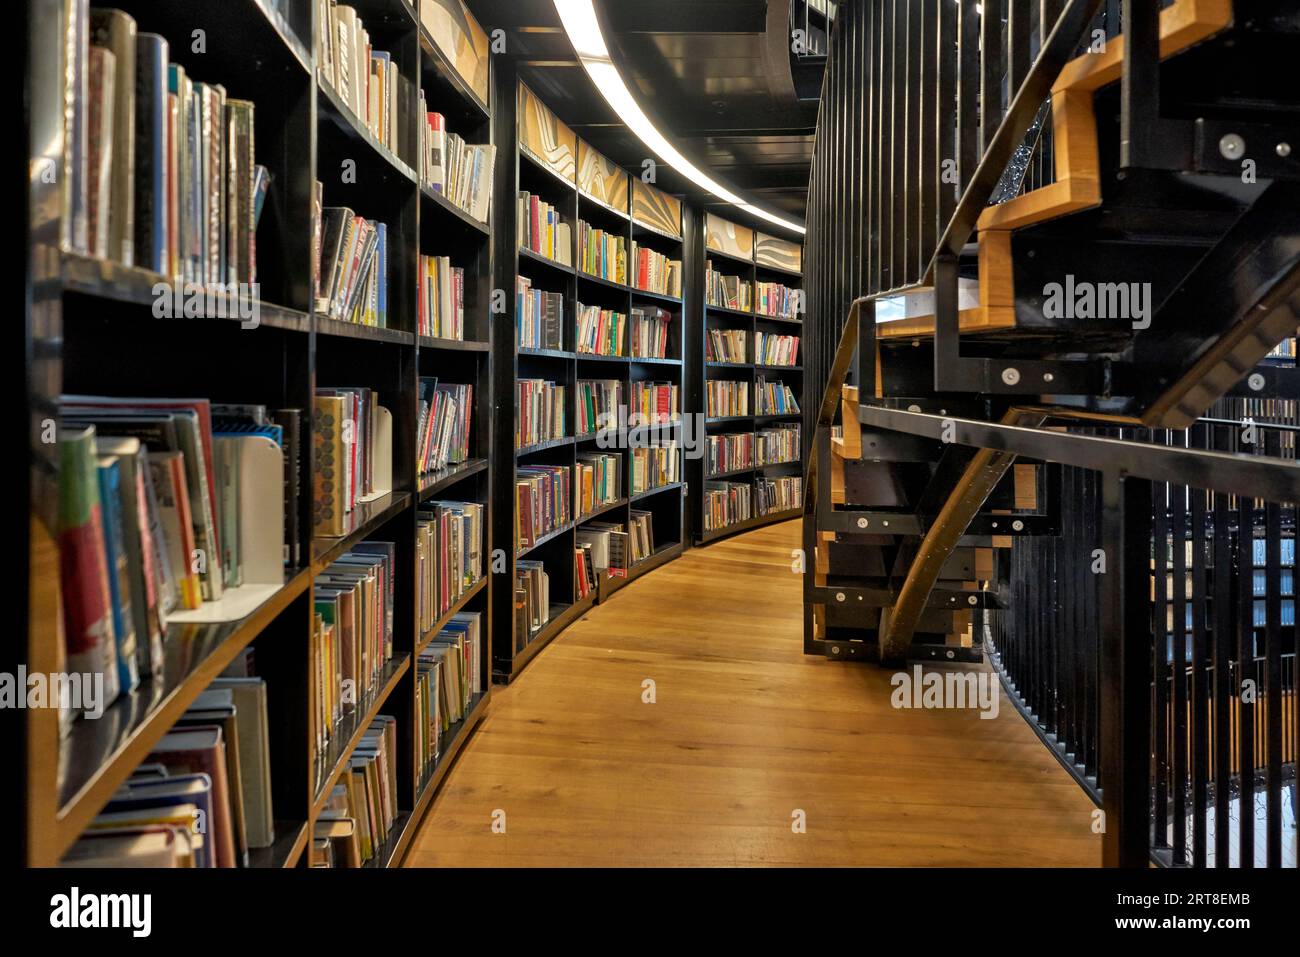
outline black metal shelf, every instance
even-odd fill
[[[487,470],[488,460],[481,458],[476,458],[421,476],[418,494],[418,500],[422,502],[458,482]]]
[[[754,313],[749,311],[734,309],[729,307],[706,304],[705,307],[706,314],[714,314],[731,316],[739,318],[750,319],[754,318]]]
[[[420,335],[417,341],[421,349],[455,352],[488,352],[491,346],[488,342],[477,340],[458,340]]]
[[[577,271],[577,277],[580,282],[586,282],[621,292],[626,293],[630,291],[630,287],[626,284],[590,273],[579,267]],[[583,303],[587,305],[597,305],[594,303]]]
[[[318,334],[327,336],[356,339],[404,345],[414,344],[415,338],[413,333],[387,327],[371,326],[353,322],[328,318],[317,313],[316,317],[316,330]]]
[[[390,492],[371,501],[357,504],[344,521],[347,527],[344,535],[339,537],[324,536],[316,537],[312,542],[313,568],[318,572],[324,569],[353,546],[363,540],[397,515],[411,503],[411,495],[406,492]]]
[[[319,95],[318,102],[320,116],[330,121],[344,134],[369,147],[377,158],[386,163],[401,176],[413,184],[419,182],[415,171],[378,139],[354,113],[325,79],[318,73],[316,86]]]
[[[684,299],[681,297],[644,289],[633,285],[629,287],[634,299],[640,298],[653,300],[671,305],[678,306],[683,305]]]
[[[577,271],[573,265],[566,264],[543,254],[519,245],[517,249],[521,265],[525,262],[531,262],[539,264],[565,276],[576,275]]]
[[[575,440],[573,436],[568,436],[564,437],[552,439],[517,448],[515,452],[516,457],[521,457],[548,450],[574,444]]]
[[[466,227],[486,237],[490,236],[490,227],[488,223],[477,220],[471,214],[454,203],[442,193],[423,183],[420,187],[421,199],[426,208],[435,211],[443,221],[450,221]]]
[[[681,482],[674,482],[659,486],[656,486],[641,492],[631,494],[629,497],[629,502],[637,502],[666,491],[681,489],[685,483]]]

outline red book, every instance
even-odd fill
[[[212,780],[212,801],[214,821],[196,822],[204,839],[213,842],[214,856],[218,867],[235,867],[233,820],[225,759],[225,751],[221,726],[198,725],[170,732],[161,739],[144,761],[163,764],[171,776],[201,773],[207,774]]]

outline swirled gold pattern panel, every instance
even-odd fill
[[[420,18],[431,39],[482,104],[487,105],[489,94],[489,43],[487,35],[461,0],[420,0]]]
[[[629,178],[627,173],[584,141],[578,140],[578,188],[586,195],[622,213],[628,213]]]
[[[565,180],[576,183],[577,140],[573,131],[568,127],[524,85],[519,84],[518,125],[519,147]]]
[[[706,213],[706,248],[752,262],[754,254],[754,232],[748,228],[725,220],[711,213]]]
[[[671,196],[644,182],[638,177],[633,177],[632,182],[632,218],[638,224],[679,239],[682,235],[681,221],[682,217],[681,202],[675,197]]]
[[[758,232],[755,250],[755,260],[758,265],[802,273],[802,245]]]

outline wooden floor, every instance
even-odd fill
[[[1004,698],[996,720],[981,720],[975,711],[895,710],[890,705],[890,671],[802,655],[800,576],[792,572],[792,549],[798,547],[798,522],[788,522],[699,549],[633,583],[558,636],[509,687],[496,689],[486,718],[449,774],[407,856],[407,866],[883,865],[952,866],[1099,865],[1101,840],[1091,832],[1092,806]],[[806,834],[791,829],[796,809],[806,815]],[[645,680],[654,681],[655,704],[642,703]]]

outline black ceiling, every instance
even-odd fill
[[[798,100],[791,76],[788,17],[790,0],[594,0],[613,56],[642,108],[684,155],[747,198],[801,221],[804,216],[817,102]],[[523,80],[584,139],[614,160],[635,171],[649,154],[643,145],[624,127],[593,86],[573,54],[551,0],[467,0],[485,30],[505,29],[508,55],[520,60]],[[658,185],[701,205],[727,209],[729,217],[744,222],[745,214],[717,201],[690,182],[660,168]]]

